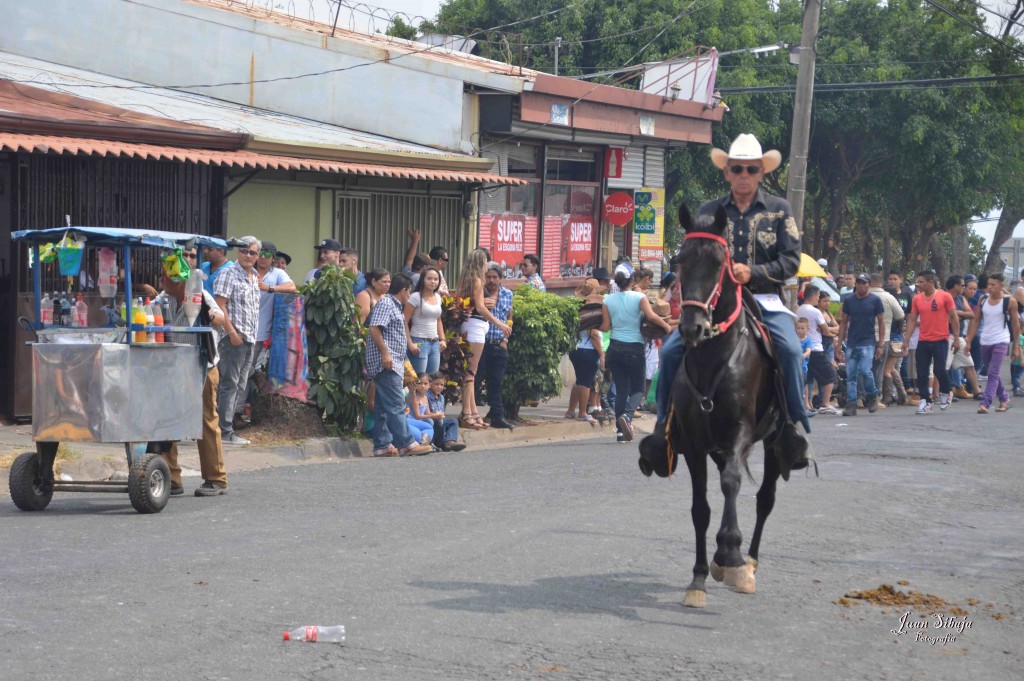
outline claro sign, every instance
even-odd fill
[[[633,220],[634,212],[634,200],[628,193],[622,192],[618,192],[608,196],[604,199],[603,210],[603,217],[604,221],[617,226],[624,226],[629,224]]]

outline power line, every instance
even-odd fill
[[[156,85],[150,84],[126,85],[116,85],[85,83],[66,83],[62,86],[83,89],[121,89],[126,90],[171,89],[187,90],[271,83],[309,78],[335,74],[382,63],[392,63],[400,59],[421,54],[443,47],[443,45],[429,45],[422,49],[416,50],[401,54],[339,68],[307,73],[261,79],[216,83]],[[577,4],[570,3],[561,8],[508,24],[501,25],[480,31],[486,32],[521,24],[551,15],[569,9]],[[32,81],[14,80],[10,81],[28,83]]]
[[[815,94],[833,92],[861,92],[887,90],[906,90],[924,87],[956,87],[971,84],[996,83],[1024,79],[1024,74],[1001,74],[998,75],[936,79],[926,79],[895,81],[884,81],[849,83],[825,83],[815,85]],[[794,93],[796,85],[781,85],[779,86],[758,86],[727,88],[716,88],[722,94],[753,94]]]
[[[924,0],[937,9],[980,35],[988,38],[1020,56],[1024,56],[1024,52],[999,38],[990,34],[980,27],[964,19],[933,0]]]

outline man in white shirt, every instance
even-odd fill
[[[889,356],[892,323],[902,321],[905,316],[904,310],[895,296],[884,290],[885,279],[881,273],[872,273],[870,277],[870,284],[869,293],[877,296],[882,300],[884,320],[884,337],[880,338],[877,329],[875,333],[877,341],[882,343],[882,356],[873,361],[872,369],[876,385],[881,387],[883,398],[888,397],[894,389],[891,377],[883,377],[883,370]],[[879,404],[880,408],[885,408],[884,399]]]
[[[817,307],[821,291],[816,285],[808,285],[804,292],[804,304],[797,309],[797,318],[807,319],[809,327],[807,335],[812,344],[811,353],[808,359],[808,379],[807,384],[816,383],[821,394],[821,406],[817,414],[839,416],[842,412],[831,405],[831,398],[836,376],[833,366],[824,350],[824,342],[834,343],[835,338],[829,329],[823,314]]]

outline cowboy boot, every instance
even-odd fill
[[[881,402],[883,406],[889,406],[895,402],[894,383],[892,376],[885,376],[883,379],[881,394]]]
[[[650,477],[652,473],[656,473],[659,477],[667,477],[674,472],[678,464],[678,456],[673,456],[670,471],[668,452],[668,445],[664,420],[656,422],[653,432],[642,439],[639,446],[640,456],[638,463],[641,471],[645,476]]]
[[[810,445],[803,424],[786,422],[779,433],[777,449],[781,475],[784,481],[788,481],[791,471],[807,468],[813,458]]]
[[[906,404],[908,399],[908,394],[903,383],[901,375],[895,371],[891,378],[896,391],[896,401],[897,405],[902,406]]]

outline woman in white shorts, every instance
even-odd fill
[[[489,324],[493,324],[499,328],[507,339],[511,333],[511,327],[497,319],[486,306],[483,285],[485,268],[487,263],[483,250],[474,250],[468,257],[459,278],[456,295],[460,299],[469,299],[469,318],[464,322],[462,330],[472,350],[462,388],[462,397],[463,409],[460,420],[461,426],[471,429],[479,429],[487,427],[478,411],[475,399],[475,377],[482,355]]]

